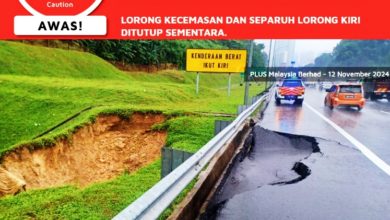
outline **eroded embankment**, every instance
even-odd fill
[[[128,120],[124,120],[116,116],[104,116],[98,117],[94,123],[80,129],[68,140],[64,140],[60,141],[52,147],[43,148],[31,151],[27,148],[22,148],[14,151],[3,158],[0,167],[0,196],[7,194],[14,194],[23,189],[33,189],[53,187],[71,184],[83,187],[89,184],[114,178],[124,172],[132,172],[145,165],[150,163],[160,157],[160,151],[165,143],[167,135],[165,131],[152,131],[151,128],[154,124],[163,122],[165,119],[163,115],[155,114],[147,114],[135,113]]]

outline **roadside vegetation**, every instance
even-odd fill
[[[195,74],[177,70],[166,70],[155,73],[131,72],[122,72],[106,61],[90,53],[28,45],[15,42],[0,41],[0,156],[8,151],[23,145],[44,147],[53,143],[60,138],[65,138],[85,124],[92,122],[99,114],[115,114],[127,117],[133,112],[159,112],[168,116],[169,120],[162,124],[156,125],[154,129],[164,129],[168,131],[167,145],[179,149],[195,152],[212,138],[214,130],[214,120],[221,117],[215,113],[235,116],[237,106],[243,103],[244,90],[241,75],[232,75],[232,84],[231,97],[227,96],[228,75],[224,74],[200,74],[200,95],[195,94]],[[141,195],[160,179],[160,161],[156,161],[134,173],[126,173],[108,182],[97,183],[81,189],[73,186],[30,191],[0,199],[0,219],[109,219]],[[264,89],[263,83],[252,83],[250,90],[251,97]],[[67,122],[41,137],[36,137],[78,113],[77,117]],[[205,111],[212,115],[204,116]],[[230,116],[226,120],[233,120]]]
[[[119,112],[139,110],[141,111],[158,110],[169,114],[181,112],[211,112],[236,114],[237,105],[242,104],[244,88],[239,84],[242,80],[240,75],[232,75],[232,92],[230,97],[227,96],[227,86],[228,76],[224,74],[201,74],[200,81],[200,95],[195,95],[195,74],[172,70],[160,72],[154,74],[142,73],[127,73],[119,71],[115,67],[93,55],[87,53],[61,50],[8,42],[0,42],[0,59],[2,63],[0,67],[0,107],[2,116],[0,120],[0,153],[24,142],[29,142],[35,137],[69,117],[89,107],[93,108],[85,112],[79,117],[49,134],[51,138],[59,134],[67,133],[78,125],[91,119],[101,112]],[[261,91],[264,85],[252,83],[251,90],[252,95]]]
[[[390,40],[342,40],[334,49],[331,53],[324,53],[317,57],[314,63],[308,66],[325,67],[388,67],[390,64]]]
[[[39,190],[34,190],[22,193],[16,196],[11,196],[0,199],[0,219],[99,219],[110,219],[135,200],[156,183],[160,180],[160,162],[159,160],[131,174],[124,174],[111,181],[95,184],[83,189],[72,186]]]
[[[83,50],[94,54],[108,61],[120,64],[158,65],[169,63],[177,66],[182,69],[185,67],[185,54],[187,48],[203,48],[226,49],[240,49],[249,48],[250,41],[246,40],[170,40],[161,40],[157,41],[149,40],[138,40],[134,41],[120,40],[67,40],[45,41],[23,41],[28,43],[43,45],[49,47],[57,47],[67,49]],[[266,58],[266,54],[261,50],[265,49],[263,44],[256,44],[254,49],[253,60],[253,67],[260,67],[264,66]]]

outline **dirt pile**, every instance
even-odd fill
[[[140,114],[136,113],[128,120],[123,120],[116,116],[108,116],[100,117],[91,125],[86,126],[80,129],[68,140],[61,141],[52,147],[30,151],[26,148],[20,149],[6,156],[3,160],[1,165],[5,170],[6,175],[0,173],[0,193],[7,194],[11,194],[15,193],[11,185],[15,183],[19,185],[24,182],[26,189],[46,188],[71,184],[83,187],[91,183],[107,180],[115,177],[125,172],[131,172],[156,160],[160,155],[160,151],[165,143],[167,135],[165,131],[151,131],[151,126],[157,123],[161,123],[165,120],[164,116],[151,114]],[[15,177],[17,181],[8,181],[11,184],[7,184],[7,175]],[[5,186],[1,185],[4,181]]]
[[[26,183],[25,182],[25,181],[4,169],[0,167],[0,197],[6,195],[13,195],[25,190]]]

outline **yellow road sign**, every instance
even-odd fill
[[[216,49],[187,49],[186,60],[186,70],[189,72],[205,72],[228,73],[240,73],[245,72],[247,55],[247,51],[245,50]]]

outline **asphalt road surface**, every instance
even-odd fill
[[[222,189],[214,197],[209,207],[209,214],[204,218],[229,219],[326,219],[352,219],[356,220],[379,219],[390,220],[390,174],[388,169],[390,162],[390,104],[386,101],[368,102],[365,108],[360,112],[352,108],[339,108],[331,110],[323,105],[325,94],[317,89],[307,89],[304,106],[300,107],[284,102],[280,106],[276,106],[273,97],[261,121],[254,129],[254,145],[248,156],[240,162],[236,163],[227,177]]]

